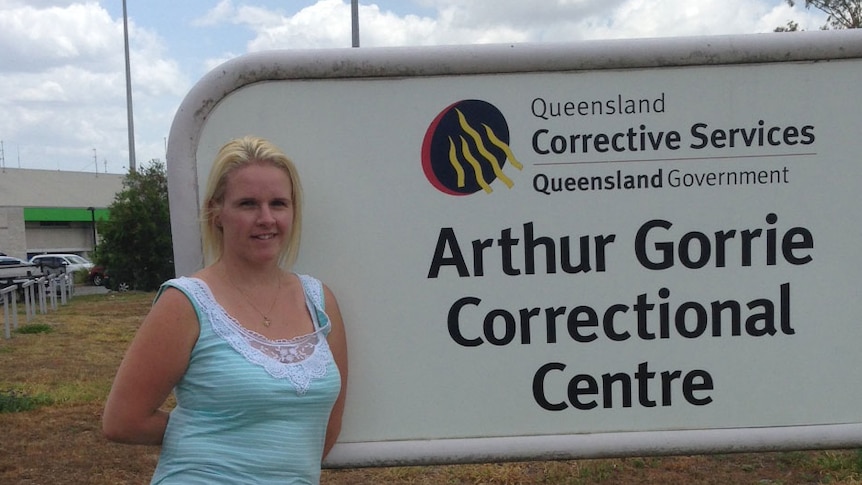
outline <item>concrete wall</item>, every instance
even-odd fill
[[[26,259],[27,253],[27,247],[23,214],[23,208],[19,207],[0,207],[0,252],[3,252],[10,256]]]
[[[25,224],[27,252],[29,257],[36,254],[52,252],[57,253],[72,253],[86,256],[92,251],[94,244],[91,224],[71,223],[67,226],[44,226],[37,222],[29,222]]]

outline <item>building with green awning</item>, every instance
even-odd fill
[[[124,174],[110,174],[3,168],[0,172],[0,251],[8,255],[26,259],[36,254],[49,253],[69,253],[90,256],[98,238],[96,221],[110,218],[108,207],[112,204],[117,193],[123,189]]]

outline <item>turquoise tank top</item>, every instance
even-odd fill
[[[201,279],[182,277],[164,282],[159,294],[169,287],[177,288],[187,296],[195,309],[200,325],[200,335],[192,351],[187,371],[174,389],[177,405],[170,415],[152,484],[318,484],[326,429],[331,410],[340,390],[341,378],[326,339],[331,327],[325,311],[322,284],[312,277],[300,275],[308,306],[316,328],[315,332],[289,340],[270,340],[241,326],[216,301],[207,285]]]

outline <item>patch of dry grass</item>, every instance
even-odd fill
[[[158,448],[112,444],[104,440],[100,433],[100,413],[116,369],[154,295],[150,293],[112,293],[107,295],[79,296],[58,310],[36,318],[32,323],[52,327],[51,333],[15,334],[11,340],[0,340],[0,391],[32,396],[47,396],[49,403],[29,411],[0,414],[0,484],[147,484],[158,458]],[[640,484],[756,484],[789,485],[814,484],[862,485],[862,453],[855,451],[829,451],[825,452],[795,452],[702,456],[658,457],[470,465],[428,466],[323,471],[323,485],[358,485],[373,484],[418,485],[613,484],[617,485]]]
[[[56,311],[37,316],[30,324],[50,326],[54,331],[46,333],[17,334],[9,341],[1,344],[4,351],[0,353],[0,365],[3,371],[0,375],[0,389],[14,389],[29,394],[47,394],[58,404],[82,404],[104,399],[117,367],[131,338],[150,304],[152,295],[136,293],[111,294],[78,297]]]

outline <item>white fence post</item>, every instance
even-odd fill
[[[29,279],[21,284],[23,297],[25,304],[25,309],[26,321],[29,322],[35,315],[35,289],[36,279]]]
[[[45,277],[40,277],[37,281],[39,292],[39,307],[40,311],[43,315],[47,313],[47,309],[46,307],[47,303],[46,298],[46,291],[48,284],[48,279]]]
[[[11,304],[12,308],[11,313],[11,318],[14,322],[14,327],[16,330],[18,326],[17,319],[17,307],[16,298],[14,294],[17,290],[17,286],[13,285],[0,290],[0,295],[2,295],[2,299],[4,312],[4,336],[7,340],[11,338],[10,317],[9,301],[11,300]]]

